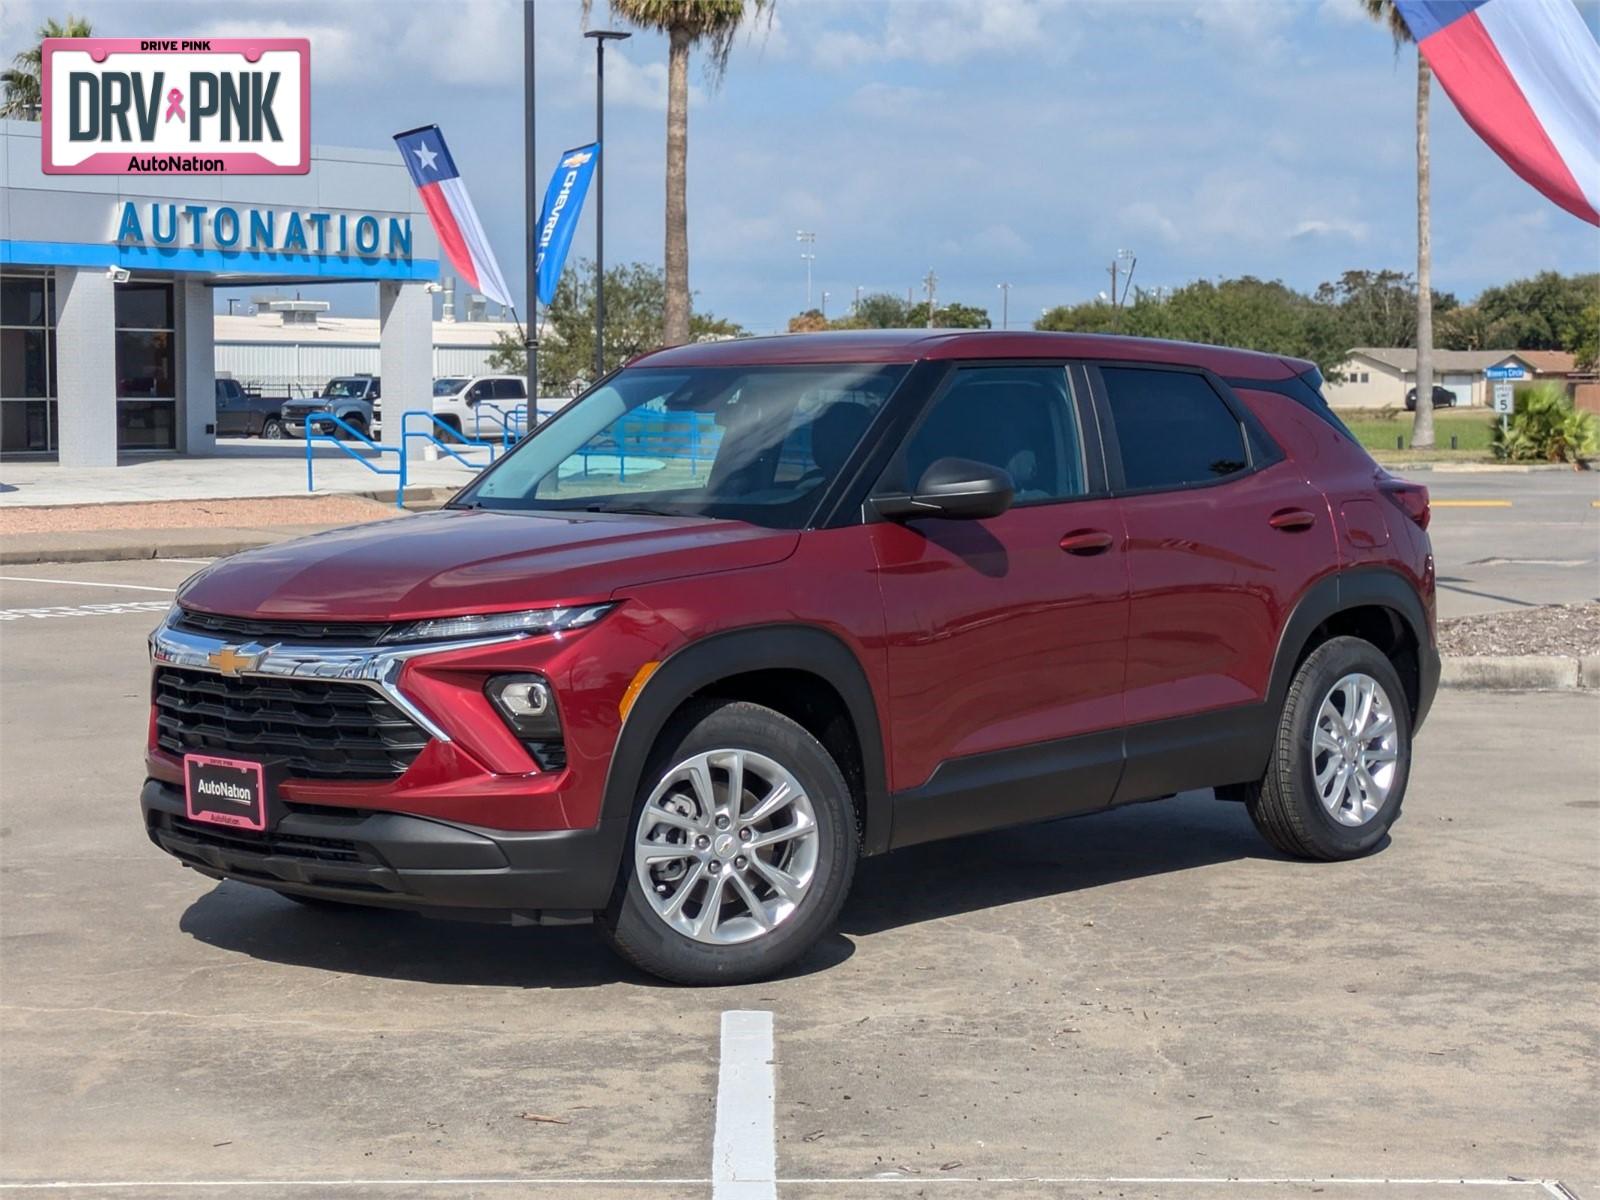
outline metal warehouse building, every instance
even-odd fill
[[[335,329],[300,338],[302,355],[329,354],[327,362],[286,368],[320,385],[333,373],[320,367],[349,361],[383,376],[383,405],[392,410],[430,407],[435,360],[432,291],[439,274],[436,238],[398,152],[313,147],[309,174],[256,176],[135,176],[45,175],[39,126],[32,122],[0,121],[0,454],[49,456],[70,467],[115,466],[121,453],[152,451],[204,453],[215,445],[215,381],[220,356],[235,353],[231,321],[214,321],[214,287],[244,287],[291,292],[295,284],[359,283],[376,289],[378,318],[343,336]],[[237,347],[239,353],[266,354],[272,340],[256,337]]]
[[[265,394],[310,394],[336,376],[358,374],[382,375],[381,328],[378,319],[327,316],[324,302],[290,300],[265,302],[257,314],[215,317],[215,362],[217,373],[260,388]],[[432,322],[431,375],[435,378],[481,374],[491,371],[488,361],[500,334],[520,339],[518,327],[507,321]]]

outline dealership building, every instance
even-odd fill
[[[0,454],[50,456],[69,466],[115,466],[120,454],[147,452],[204,453],[214,447],[218,341],[212,288],[225,287],[292,296],[296,285],[342,283],[374,286],[378,316],[360,340],[372,348],[364,362],[383,378],[383,405],[393,411],[430,407],[435,358],[433,309],[439,271],[438,242],[398,152],[313,147],[309,173],[253,176],[109,176],[43,173],[38,123],[0,120]]]

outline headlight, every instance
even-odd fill
[[[593,624],[614,607],[611,603],[572,607],[558,607],[491,614],[433,618],[399,625],[385,634],[381,641],[388,643],[470,639],[515,633],[534,635],[565,631]]]

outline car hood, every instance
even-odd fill
[[[611,597],[618,589],[683,576],[737,570],[779,561],[793,552],[799,535],[726,520],[588,513],[530,514],[458,509],[374,522],[242,553],[199,573],[178,594],[184,606],[219,614],[290,620],[384,621],[518,609]]]

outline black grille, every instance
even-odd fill
[[[357,842],[345,839],[302,836],[278,832],[262,833],[236,831],[223,827],[195,822],[182,817],[172,816],[167,819],[173,830],[194,841],[236,853],[267,854],[316,862],[347,864],[378,861],[370,853],[364,854]]]
[[[192,632],[221,635],[246,641],[305,643],[338,643],[352,645],[374,645],[390,627],[390,623],[358,622],[307,622],[259,619],[212,614],[183,608],[176,624],[178,628]]]
[[[174,754],[195,752],[284,759],[291,777],[326,779],[384,779],[401,775],[429,741],[428,734],[375,690],[353,682],[227,676],[162,666],[155,675],[155,697],[159,746]]]

